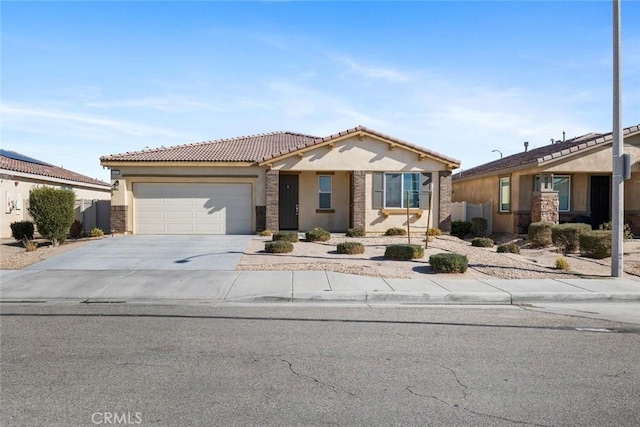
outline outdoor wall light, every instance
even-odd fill
[[[119,180],[116,180],[112,185],[112,190],[114,191],[118,191],[119,189]]]

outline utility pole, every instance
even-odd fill
[[[621,61],[621,11],[620,0],[613,0],[613,100],[612,165],[612,244],[611,277],[623,278],[623,240],[622,231],[624,220],[624,195],[623,162],[622,158],[623,150],[623,132],[621,124],[621,77],[620,73]]]

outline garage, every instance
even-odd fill
[[[135,183],[133,189],[135,204],[135,234],[252,234],[252,184],[226,184],[170,183]]]

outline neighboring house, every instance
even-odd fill
[[[525,233],[530,223],[542,220],[557,222],[588,222],[595,228],[611,219],[612,167],[612,134],[598,134],[592,133],[527,151],[516,154],[457,173],[453,177],[453,202],[484,203],[493,200],[493,232]],[[640,124],[623,129],[624,151],[631,156],[631,179],[624,181],[624,221],[630,224],[634,233],[640,235]]]
[[[2,192],[5,198],[5,208],[2,215],[2,224],[0,228],[0,237],[11,237],[10,223],[30,219],[27,210],[28,206],[29,192],[31,188],[41,186],[69,189],[75,191],[76,199],[107,200],[111,197],[111,188],[108,183],[82,175],[12,151],[0,149],[0,177]]]
[[[431,226],[448,229],[451,181],[451,171],[459,166],[459,161],[363,127],[357,127],[326,137],[318,137],[288,132],[279,132],[105,156],[101,157],[101,164],[110,168],[114,189],[111,204],[112,231],[139,234],[247,234],[267,230],[306,230],[319,226],[331,231],[344,231],[348,228],[359,228],[371,232],[379,232],[395,226],[406,227],[408,212],[411,225],[425,229],[430,216]]]

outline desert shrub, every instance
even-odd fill
[[[22,241],[25,239],[32,240],[34,236],[34,226],[33,222],[29,221],[17,221],[19,222],[14,222],[9,225],[11,229],[13,238],[18,241]]]
[[[441,253],[430,256],[429,263],[434,270],[439,273],[464,273],[468,267],[468,258],[464,255],[453,253]]]
[[[281,231],[283,232],[278,232],[273,234],[272,236],[272,240],[275,241],[285,241],[294,243],[299,241],[298,238],[298,234],[297,232],[289,231]]]
[[[404,228],[394,227],[386,230],[385,235],[386,236],[403,236],[407,234],[406,230]]]
[[[494,242],[491,238],[483,237],[476,237],[472,239],[471,244],[472,246],[477,247],[492,247],[494,246]]]
[[[56,189],[45,187],[31,189],[29,197],[29,212],[33,218],[40,235],[46,239],[50,240],[53,246],[57,246],[61,242],[65,240],[69,231],[70,227],[74,220],[74,209],[75,195],[73,191],[60,189]]]
[[[24,238],[22,241],[23,246],[24,246],[26,251],[29,252],[34,251],[36,250],[38,246],[37,242],[27,238]]]
[[[554,223],[550,222],[541,221],[529,224],[528,233],[527,239],[532,246],[537,247],[544,247],[551,246],[552,243],[551,232]]]
[[[584,256],[589,258],[600,259],[612,256],[611,255],[611,231],[607,230],[597,230],[581,234],[579,237],[580,253]]]
[[[519,246],[513,243],[506,243],[508,244],[503,244],[498,246],[497,248],[497,252],[500,253],[509,253],[520,254],[520,250]]]
[[[560,256],[555,260],[555,265],[556,269],[565,270],[569,270],[570,266],[568,261],[565,257],[561,256]]]
[[[442,231],[438,228],[429,228],[426,233],[428,237],[429,236],[438,236],[442,235]]]
[[[305,235],[306,240],[311,241],[322,241],[322,242],[330,240],[331,236],[330,232],[325,230],[320,227],[316,227],[306,232]]]
[[[272,231],[268,230],[264,230],[260,232],[259,235],[263,237],[268,237],[273,235]]]
[[[84,227],[83,223],[77,220],[75,220],[71,225],[69,231],[69,237],[75,239],[77,239],[83,236],[84,232]]]
[[[487,219],[480,217],[475,217],[471,219],[472,229],[471,227],[471,232],[474,236],[479,237],[486,236],[488,227]]]
[[[337,245],[337,254],[360,254],[364,253],[364,244],[357,242],[345,242]]]
[[[93,228],[90,232],[90,236],[93,237],[100,237],[104,236],[104,233],[102,229],[98,228]]]
[[[554,225],[551,230],[552,243],[559,248],[560,248],[566,253],[577,252],[579,248],[579,235],[583,233],[591,231],[591,225],[580,223],[568,223],[564,224]]]
[[[472,223],[467,221],[452,221],[451,226],[451,230],[450,234],[463,240],[471,231],[472,227]]]
[[[270,241],[265,243],[265,252],[270,253],[287,253],[292,252],[294,248],[293,244],[289,241],[283,240],[278,240],[276,241]]]
[[[419,258],[424,258],[424,249],[421,245],[405,244],[399,244],[397,245],[389,245],[386,247],[384,257],[388,259],[399,260],[407,260]]]
[[[623,238],[626,239],[633,239],[634,237],[629,224],[624,224],[623,229]],[[605,222],[605,223],[599,225],[599,230],[612,230],[612,222]]]
[[[366,236],[366,233],[364,229],[354,228],[349,228],[348,230],[347,228],[346,235],[348,237],[362,237]]]

